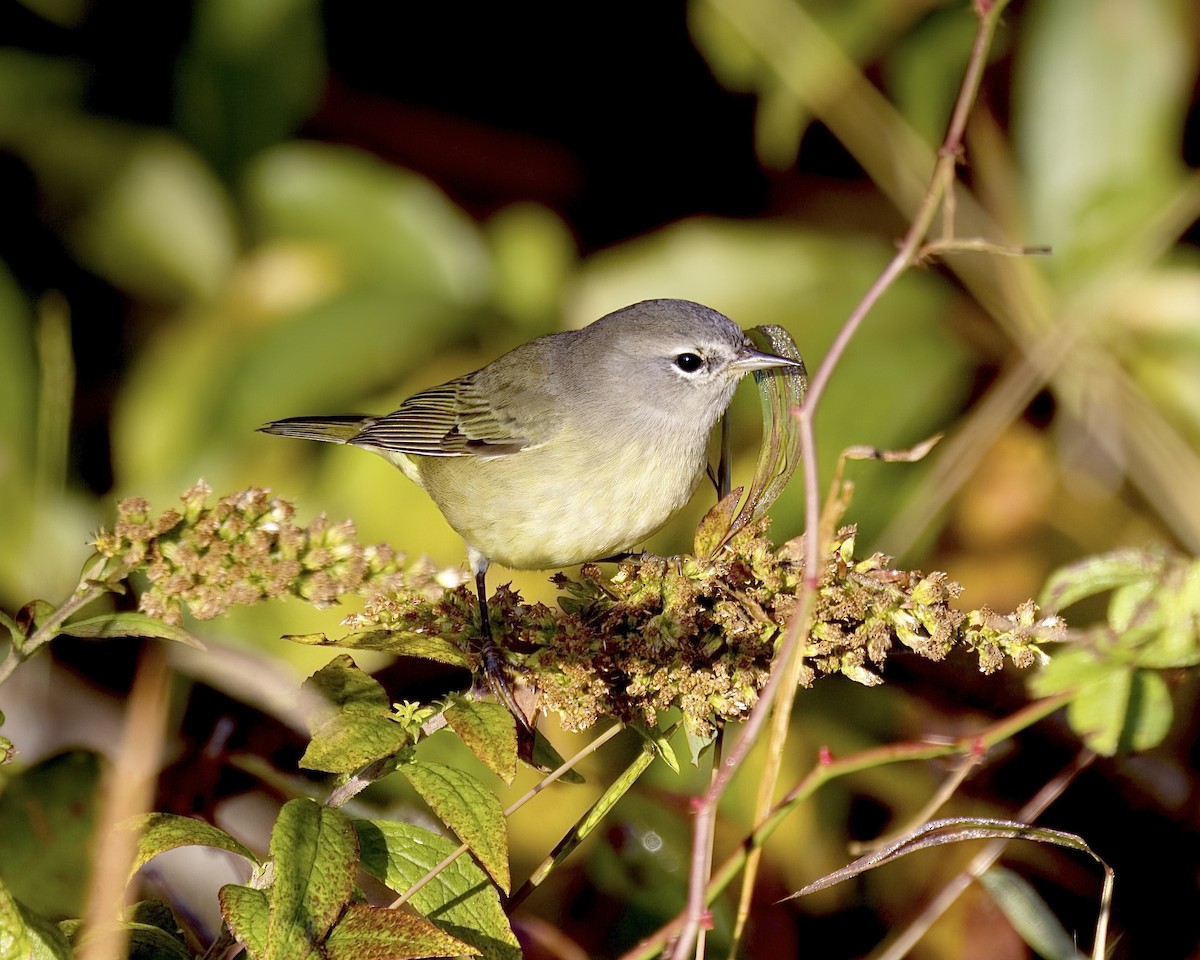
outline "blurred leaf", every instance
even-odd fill
[[[739,24],[731,23],[727,6],[707,0],[693,0],[688,6],[689,27],[695,43],[724,87],[758,95],[755,131],[756,150],[764,165],[783,170],[795,162],[801,136],[812,119],[811,105],[836,97],[841,91],[838,71],[834,69],[827,51],[832,44],[855,62],[863,65],[907,27],[909,18],[921,9],[918,5],[898,6],[890,0],[859,0],[843,3],[776,4],[759,0],[742,6],[752,19],[775,20],[786,13],[790,29],[779,33],[793,40],[784,57],[792,67],[791,84],[784,84],[744,38]],[[805,90],[806,97],[797,97],[795,89]]]
[[[22,4],[39,16],[59,27],[66,28],[74,28],[81,25],[91,5],[91,0],[19,0]]]
[[[512,784],[517,768],[517,738],[515,720],[507,708],[498,703],[455,697],[445,709],[445,717],[449,726],[470,750],[494,773],[508,785]]]
[[[302,768],[338,773],[349,773],[373,761],[392,755],[405,746],[410,739],[405,727],[393,720],[389,698],[381,685],[358,667],[348,655],[340,655],[304,682],[304,689],[331,706],[311,720],[312,738],[300,762]]]
[[[1071,727],[1093,751],[1106,756],[1149,749],[1160,743],[1169,731],[1173,710],[1169,692],[1164,680],[1157,672],[1103,659],[1085,649],[1066,649],[1054,655],[1048,664],[1030,678],[1030,688],[1036,696],[1043,697],[1065,692],[1075,694],[1068,707],[1067,717]]]
[[[467,945],[447,935],[424,919],[399,911],[366,905],[355,904],[347,907],[344,915],[330,933],[322,954],[332,960],[408,960],[412,958],[442,957],[475,954]]]
[[[426,761],[414,761],[399,768],[411,785],[444,824],[467,845],[503,892],[509,892],[510,880],[508,857],[507,825],[498,799],[474,777],[465,772],[443,764]]]
[[[905,118],[924,138],[931,148],[935,148],[944,138],[952,107],[966,67],[978,24],[978,18],[972,6],[965,3],[953,3],[931,11],[894,45],[889,48],[884,64],[884,75],[898,107]],[[995,58],[999,52],[993,49],[991,56]],[[999,40],[1007,35],[1002,31]]]
[[[250,165],[245,187],[251,230],[264,242],[242,264],[222,301],[191,312],[166,328],[139,355],[117,399],[113,422],[113,463],[122,483],[144,495],[157,496],[202,472],[213,484],[243,482],[247,451],[259,456],[274,443],[280,455],[309,460],[319,455],[300,446],[290,455],[276,441],[253,434],[254,428],[270,418],[318,410],[329,403],[361,408],[364,395],[395,386],[473,325],[474,314],[488,288],[489,261],[477,227],[427,181],[345,148],[295,143],[268,150]]]
[[[85,88],[86,71],[79,62],[39,55],[11,47],[0,49],[0,144],[10,148],[30,146],[29,140],[44,126],[47,116],[75,109],[82,101]]]
[[[1023,36],[1014,81],[1013,135],[1027,185],[1028,234],[1054,246],[1055,256],[1048,269],[1064,272],[1082,269],[1094,275],[1109,267],[1112,252],[1125,250],[1120,238],[1137,228],[1182,181],[1179,140],[1192,89],[1194,64],[1188,46],[1187,3],[1180,0],[1058,0],[1031,5],[1023,21]]]
[[[484,226],[491,252],[494,268],[494,303],[520,324],[521,333],[531,337],[545,333],[557,323],[563,291],[576,265],[575,243],[568,227],[554,212],[529,202],[509,205],[491,217]]]
[[[32,476],[38,380],[37,366],[32,339],[32,316],[28,305],[10,274],[0,261],[0,496],[6,504],[28,504],[32,502]],[[18,518],[10,514],[14,522]]]
[[[237,241],[229,200],[213,174],[185,145],[163,134],[143,138],[127,157],[119,174],[105,187],[71,230],[71,241],[83,263],[131,295],[153,302],[176,303],[212,297],[226,280],[235,258]]]
[[[478,302],[488,289],[489,262],[478,228],[426,179],[351,149],[310,143],[292,143],[263,152],[248,168],[245,191],[255,233],[263,240],[285,238],[316,241],[327,245],[337,253],[346,272],[355,282],[374,285],[411,298],[433,297],[437,300],[465,305]]]
[[[1057,613],[1083,599],[1115,588],[1155,577],[1163,570],[1164,559],[1160,551],[1124,549],[1101,555],[1090,556],[1055,571],[1047,580],[1039,598],[1039,604],[1052,614]]]
[[[357,839],[349,820],[340,812],[307,799],[296,799],[284,805],[272,831],[270,849],[274,865],[274,879],[268,894],[270,913],[266,935],[266,960],[296,960],[313,954],[343,910],[354,888],[357,859]]]
[[[480,866],[470,856],[460,856],[414,893],[409,902],[424,916],[435,919],[440,927],[479,951],[485,960],[519,960],[521,952],[494,886]],[[362,869],[402,894],[458,848],[453,841],[417,826],[401,822],[382,820],[355,820],[354,824],[359,840]]]
[[[166,813],[150,813],[126,823],[124,827],[139,832],[137,852],[131,868],[131,876],[147,862],[162,853],[183,846],[196,845],[229,851],[257,865],[258,860],[252,851],[220,828],[196,818]]]
[[[0,796],[0,875],[15,898],[42,916],[57,918],[81,915],[87,879],[87,853],[91,848],[96,805],[99,795],[100,757],[89,751],[73,750],[50,757],[10,778]]]
[[[134,611],[107,614],[69,623],[60,632],[72,636],[84,638],[143,637],[170,640],[201,650],[205,649],[204,644],[184,628],[166,623],[159,619]]]
[[[317,105],[324,86],[325,69],[320,3],[315,0],[203,0],[195,5],[194,23],[177,72],[175,116],[181,129],[225,175],[235,174],[252,155],[291,134]]]
[[[983,873],[979,878],[984,887],[1024,942],[1040,957],[1046,960],[1082,960],[1082,955],[1077,949],[1074,940],[1054,915],[1050,908],[1029,883],[1011,870],[994,866]]]

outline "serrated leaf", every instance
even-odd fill
[[[222,915],[234,937],[244,945],[253,960],[262,960],[267,954],[269,915],[268,897],[263,891],[241,885],[227,884],[217,893]]]
[[[1038,602],[1048,613],[1055,614],[1085,598],[1126,585],[1156,577],[1162,570],[1164,559],[1160,553],[1144,550],[1118,550],[1103,555],[1090,557],[1056,570],[1047,580]]]
[[[324,633],[285,635],[283,639],[307,645],[339,647],[349,649],[364,649],[380,651],[399,656],[408,656],[431,660],[453,666],[467,668],[467,661],[456,644],[444,638],[402,631],[373,630],[349,634],[341,639],[331,639]]]
[[[443,932],[424,919],[399,911],[364,905],[350,905],[325,942],[325,955],[330,960],[412,960],[416,958],[447,957],[478,954],[470,946]]]
[[[70,623],[63,627],[61,632],[67,635],[84,638],[140,637],[171,640],[202,650],[206,649],[203,643],[182,627],[169,624],[148,615],[136,612],[117,612],[98,616]]]
[[[392,719],[390,701],[382,686],[368,674],[357,667],[348,655],[339,655],[305,681],[304,690],[330,705],[310,720],[311,740],[300,762],[301,767],[335,773],[352,772],[371,762],[394,754],[409,742],[409,736],[403,726]]]
[[[413,894],[408,903],[421,914],[436,921],[439,927],[478,950],[485,960],[520,960],[521,952],[495,886],[475,860],[463,854]],[[454,841],[415,825],[388,820],[355,820],[354,825],[358,835],[362,868],[398,893],[403,893],[458,848]]]
[[[125,821],[124,828],[140,831],[136,854],[130,873],[131,877],[147,862],[161,853],[183,846],[204,846],[225,850],[243,857],[256,865],[259,861],[252,851],[226,832],[211,824],[195,818],[165,813],[151,813]]]
[[[356,835],[348,819],[340,811],[322,806],[311,799],[295,799],[284,805],[272,831],[270,849],[274,864],[274,880],[269,893],[270,913],[267,930],[267,960],[300,960],[314,953],[348,901],[353,890],[358,857]]]
[[[499,800],[474,777],[465,772],[443,764],[426,761],[417,761],[403,765],[399,768],[416,791],[435,813],[470,849],[504,893],[509,892],[510,878],[508,858],[507,827]]]
[[[456,698],[444,711],[448,725],[470,750],[494,773],[510,786],[513,781],[517,767],[517,738],[515,720],[507,708],[495,702]]]

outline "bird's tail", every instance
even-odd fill
[[[348,443],[375,419],[371,417],[357,414],[330,416],[289,418],[268,423],[258,428],[260,432],[276,435],[327,442]]]

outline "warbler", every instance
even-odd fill
[[[706,473],[711,431],[728,407],[740,378],[750,371],[797,366],[796,362],[758,350],[730,318],[697,302],[669,299],[642,301],[609,314],[583,328],[535,338],[470,374],[414,394],[390,414],[299,417],[270,422],[258,429],[266,433],[357,446],[383,456],[427,492],[465,544],[479,600],[485,667],[494,690],[512,706],[489,624],[485,575],[492,560],[514,569],[552,569],[623,554],[650,536],[687,502]]]

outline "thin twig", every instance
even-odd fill
[[[933,901],[877,956],[875,960],[902,960],[939,917],[943,915],[972,882],[989,869],[999,858],[1009,840],[999,840],[988,843],[970,862],[967,868],[947,883]],[[1015,819],[1027,823],[1033,823],[1095,758],[1095,754],[1085,749],[1076,756],[1070,765],[1047,783],[1021,808]]]
[[[789,683],[792,696],[799,667],[799,636],[806,635],[819,579],[820,560],[827,548],[820,531],[820,491],[813,420],[819,403],[837,365],[868,312],[900,276],[917,262],[921,248],[954,178],[958,157],[962,155],[965,126],[978,93],[982,74],[1000,15],[1009,0],[998,0],[985,9],[979,8],[980,19],[972,51],[932,176],[898,252],[872,284],[840,330],[812,380],[797,414],[804,466],[807,531],[805,539],[805,578],[799,592],[798,604],[767,686],[731,756],[697,806],[693,835],[693,853],[685,918],[672,955],[673,960],[685,960],[698,936],[705,913],[705,892],[711,876],[711,861],[703,851],[710,850],[714,839],[716,807],[732,774],[755,741],[767,715],[776,709],[790,716],[791,697],[785,692],[779,705],[774,704],[779,687]],[[757,821],[765,814],[778,772],[778,764],[763,775],[768,782],[761,788]],[[776,730],[786,737],[787,717],[777,719]],[[773,735],[769,758],[783,747]]]
[[[800,803],[806,802],[824,785],[836,779],[889,764],[932,760],[949,756],[985,755],[991,747],[1007,740],[1065,706],[1071,700],[1071,694],[1060,694],[1034,702],[976,733],[946,741],[890,744],[819,763],[799,781],[728,857],[715,870],[705,892],[705,904],[711,904],[728,886],[743,868],[751,851],[762,846]],[[678,916],[624,955],[620,960],[649,960],[660,955],[665,945],[677,935],[683,924],[683,916]]]

